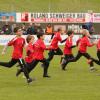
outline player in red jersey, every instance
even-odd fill
[[[28,44],[26,48],[26,55],[25,59],[26,63],[30,64],[33,60],[34,58],[33,53],[34,55],[34,36],[30,35],[28,35],[26,39],[26,40]]]
[[[91,43],[89,40],[88,36],[87,35],[89,34],[87,30],[84,29],[82,32],[82,38],[80,38],[77,42],[78,49],[78,53],[75,58],[71,59],[67,59],[67,62],[66,63],[70,62],[74,62],[78,60],[78,58],[79,60],[81,56],[84,56],[90,63],[89,62],[90,66],[90,70],[94,71],[95,69],[93,63],[92,57],[87,53],[87,47],[91,47],[96,43]],[[66,69],[64,68],[63,68],[64,70]]]
[[[68,37],[66,41],[63,53],[64,53],[64,57],[61,63],[62,70],[65,70],[65,68],[69,62],[67,62],[67,59],[74,59],[74,57],[72,53],[72,48],[76,47],[77,46],[73,45],[72,40],[74,33],[73,31],[69,31],[67,32],[68,36]]]
[[[0,65],[5,67],[10,68],[18,62],[20,66],[24,73],[24,74],[26,77],[28,83],[32,82],[32,79],[30,78],[26,68],[26,65],[22,57],[23,55],[23,48],[25,44],[25,39],[21,37],[22,33],[22,30],[18,27],[17,26],[14,30],[15,34],[16,32],[16,37],[14,38],[10,41],[8,43],[4,48],[2,54],[5,54],[5,52],[8,46],[13,46],[13,48],[12,59],[8,62],[0,62]]]
[[[33,47],[34,40],[34,36],[30,35],[28,35],[26,39],[28,45],[26,47],[26,55],[25,59],[27,66],[27,70],[29,74],[31,70],[32,72],[32,70],[34,67],[33,68],[33,63],[32,63],[34,59],[33,57],[35,56],[33,56],[34,50],[34,45]],[[22,69],[18,69],[18,72],[17,70],[16,76],[17,76],[22,72],[24,71]],[[18,64],[18,66],[19,66],[19,65]]]
[[[51,38],[52,40],[50,46],[51,49],[48,54],[49,57],[47,59],[49,62],[53,59],[54,55],[61,55],[61,60],[62,58],[63,53],[62,50],[59,48],[58,43],[59,42],[61,42],[62,43],[66,41],[66,39],[64,40],[63,41],[61,37],[61,33],[62,31],[60,27],[57,32],[53,34]]]
[[[44,35],[42,34],[38,34],[37,36],[38,40],[34,43],[34,54],[33,55],[34,59],[33,64],[34,68],[39,62],[42,62],[44,66],[44,70],[43,77],[49,77],[47,71],[48,73],[49,62],[45,59],[44,54],[44,50],[48,50],[51,48],[47,48],[46,45],[45,46],[43,39],[44,41]]]
[[[44,50],[48,50],[51,48],[47,48],[44,43],[43,41],[44,39],[44,35],[40,34],[37,35],[38,40],[32,45],[31,40],[30,41],[28,45],[27,52],[27,57],[25,58],[28,66],[27,67],[28,72],[30,73],[36,66],[40,61],[41,63],[42,61],[44,70],[43,77],[49,77],[47,73],[48,67],[49,67],[49,63],[44,57]],[[19,70],[17,74],[17,76],[23,71],[21,70]],[[29,38],[30,37],[26,38],[29,39]]]

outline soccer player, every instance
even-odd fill
[[[33,56],[34,57],[33,55],[34,51],[34,45],[33,47],[34,40],[34,36],[30,35],[28,35],[26,39],[26,41],[28,45],[26,47],[26,55],[25,60],[27,65],[27,69],[28,73],[33,69],[32,62],[34,60]],[[22,69],[18,69],[18,72],[17,70],[16,76],[17,76],[22,72],[24,71]],[[19,66],[19,65],[18,64],[18,66]]]
[[[30,73],[36,66],[40,61],[41,63],[42,61],[44,70],[43,77],[49,77],[51,76],[48,76],[47,71],[48,71],[49,63],[44,57],[44,53],[43,55],[45,49],[46,50],[50,49],[51,48],[47,48],[44,43],[43,41],[44,39],[44,35],[42,34],[38,34],[37,36],[38,40],[33,44],[32,45],[33,38],[32,40],[32,36],[28,36],[27,38],[27,42],[29,42],[28,46],[27,47],[27,55],[25,59],[27,63],[28,66],[27,67],[28,72]],[[17,74],[17,76],[23,71],[21,70],[19,70]]]
[[[11,60],[8,62],[0,62],[0,65],[8,68],[14,67],[12,66],[14,65],[18,62],[21,68],[22,69],[27,80],[27,84],[28,83],[32,82],[32,79],[30,78],[26,68],[26,65],[22,57],[23,55],[23,48],[25,44],[25,39],[21,37],[22,33],[22,30],[18,27],[17,26],[14,30],[15,34],[16,32],[16,37],[14,37],[11,41],[10,40],[4,48],[2,54],[5,54],[6,50],[8,46],[13,46],[13,52]]]
[[[73,59],[68,59],[66,63],[70,62],[74,62],[78,60],[78,58],[79,60],[81,56],[84,56],[89,62],[90,66],[90,70],[93,71],[95,70],[93,63],[92,57],[87,53],[87,47],[91,47],[96,43],[90,43],[89,39],[87,35],[88,35],[88,31],[84,29],[82,32],[82,38],[80,38],[77,42],[78,48],[78,52],[75,58]],[[63,67],[63,69],[64,69],[64,68]]]
[[[76,47],[77,46],[73,45],[72,40],[74,33],[73,31],[69,31],[67,32],[68,36],[68,37],[66,41],[63,53],[64,53],[64,57],[61,63],[62,70],[65,70],[65,68],[69,62],[67,62],[67,59],[74,59],[74,57],[72,53],[72,48]]]
[[[65,43],[66,39],[64,40],[63,41],[61,37],[61,33],[62,31],[60,27],[57,32],[52,35],[52,39],[53,38],[50,45],[51,50],[49,51],[48,55],[49,57],[47,59],[49,62],[53,59],[54,55],[61,55],[61,59],[62,61],[62,57],[63,53],[61,49],[59,48],[58,43],[59,42],[63,43],[64,41]]]

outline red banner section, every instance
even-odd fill
[[[29,22],[44,23],[85,23],[86,21],[86,16],[87,18],[86,13],[17,13],[16,16],[16,21],[19,22]]]

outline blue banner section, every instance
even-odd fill
[[[14,12],[8,13],[4,12],[0,12],[0,21],[6,21],[15,22],[16,20],[16,13]]]

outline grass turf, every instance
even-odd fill
[[[0,100],[56,100],[54,99],[59,100],[99,100],[100,96],[100,75],[99,77],[100,72],[99,70],[96,72],[90,72],[89,70],[89,66],[86,61],[87,60],[82,57],[78,62],[68,64],[68,70],[66,71],[62,71],[59,64],[60,58],[59,56],[55,56],[50,65],[49,70],[49,76],[50,74],[51,78],[43,78],[42,75],[43,70],[40,66],[40,64],[30,73],[31,77],[36,79],[32,84],[28,85],[26,83],[25,79],[22,78],[22,76],[21,74],[18,78],[15,76],[16,70],[17,69],[14,65],[14,67],[10,69],[4,68],[0,66]],[[7,55],[2,56],[1,54],[0,58],[0,61],[9,61],[10,59],[11,52],[11,48],[9,48],[6,54]],[[94,57],[96,57],[96,51],[95,47],[90,49],[89,48],[89,53]],[[75,55],[77,51],[75,48],[73,51]],[[95,65],[96,68],[100,69],[99,66]],[[1,46],[0,49],[0,53],[2,49],[2,47]],[[45,55],[47,56],[47,51]]]

